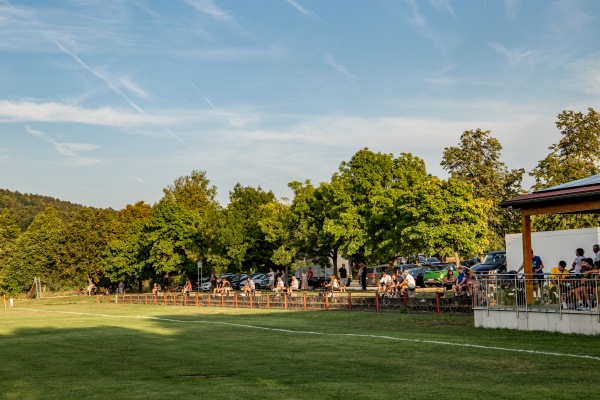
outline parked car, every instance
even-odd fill
[[[269,287],[269,278],[267,274],[262,274],[258,273],[260,274],[255,274],[251,275],[251,277],[255,284],[255,289],[259,290],[260,289],[268,289]],[[247,283],[247,277],[246,279],[241,282],[240,281],[239,290],[243,290]]]
[[[379,265],[372,267],[367,267],[366,284],[372,286],[377,286],[384,272],[389,272],[389,265],[385,264],[383,265]]]
[[[411,274],[415,280],[416,286],[423,288],[425,287],[424,278],[424,276],[425,272],[426,272],[432,268],[431,266],[418,266],[408,270],[409,274]]]
[[[469,259],[461,261],[460,264],[467,267],[471,267],[481,262],[480,258],[478,257],[473,257]]]
[[[506,251],[502,250],[503,251],[497,251],[489,252],[484,258],[483,262],[476,264],[471,268],[476,274],[493,273],[501,273],[505,272],[507,268]]]
[[[240,286],[241,282],[245,282],[247,279],[248,275],[246,274],[238,274],[231,278],[230,282],[233,290],[240,290]]]
[[[439,265],[432,266],[430,270],[426,271],[423,276],[424,284],[427,286],[441,286],[443,282],[444,277],[448,275],[448,271],[452,271],[452,272],[456,279],[458,275],[458,270],[454,264],[437,264]]]

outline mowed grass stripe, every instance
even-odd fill
[[[444,341],[426,340],[415,339],[383,335],[344,333],[333,333],[286,329],[244,324],[229,322],[201,320],[187,320],[137,315],[117,315],[93,313],[68,311],[58,311],[35,309],[23,309],[27,311],[55,313],[107,318],[147,319],[152,320],[176,323],[195,324],[213,324],[258,330],[262,330],[285,333],[303,335],[318,335],[344,337],[365,338],[418,343],[445,346],[454,346],[475,349],[509,352],[529,353],[539,355],[544,355],[556,357],[566,357],[587,359],[600,361],[600,357],[593,356],[526,349],[511,348],[495,346],[488,346],[465,343],[460,343]]]
[[[472,344],[600,357],[597,338],[542,333],[473,329],[472,317],[332,312],[296,312],[144,306],[96,304],[89,299],[43,300],[19,303],[20,309],[0,311],[0,398],[19,399],[105,398],[109,396],[132,399],[196,398],[243,399],[331,399],[406,398],[542,398],[594,398],[600,380],[594,372],[598,366],[598,360],[460,346],[454,344]],[[56,313],[26,311],[22,308],[64,312]]]

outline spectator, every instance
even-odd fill
[[[123,282],[121,280],[118,285],[118,292],[119,294],[123,294],[125,290],[125,287]]]
[[[366,280],[367,276],[367,269],[364,263],[360,262],[362,263],[359,264],[360,266],[358,273],[359,281],[363,292],[367,291],[366,290],[367,284]]]
[[[152,291],[153,296],[155,296],[160,293],[161,288],[160,286],[156,281],[153,286],[153,290]]]
[[[14,308],[14,297],[12,296],[10,296],[9,301],[9,308]]]
[[[557,267],[552,268],[550,272],[550,290],[557,290],[558,297],[561,302],[561,307],[566,310],[567,306],[565,297],[566,291],[565,279],[569,278],[569,272],[566,268],[566,262],[561,259]]]
[[[244,287],[244,293],[249,295],[253,295],[255,291],[255,283],[250,276],[248,276],[246,285]]]
[[[582,261],[582,267],[581,269],[582,277],[577,283],[577,287],[572,291],[572,295],[574,295],[577,303],[577,310],[582,311],[586,310],[590,311],[592,306],[589,293],[592,289],[592,281],[588,278],[594,273],[593,264],[593,259],[587,258]],[[585,299],[585,304],[583,303],[583,299]]]
[[[292,276],[292,278],[289,289],[290,292],[295,291],[297,291],[299,288],[299,282],[295,276]]]
[[[308,272],[307,278],[308,280],[308,285],[309,289],[313,288],[313,272],[311,267],[309,267]]]
[[[283,293],[285,290],[285,286],[283,281],[281,277],[278,277],[276,286],[273,289],[273,291],[279,294],[279,293]]]
[[[229,293],[232,289],[230,282],[227,279],[223,278],[222,277],[221,282],[222,286],[221,291],[223,294],[229,294]]]
[[[414,277],[410,274],[409,274],[408,270],[405,270],[403,274],[404,274],[404,278],[401,284],[401,292],[404,293],[408,290],[414,290],[416,287],[416,283]]]
[[[272,268],[271,267],[268,274],[269,280],[269,286],[272,291],[275,287],[275,274]]]
[[[182,293],[184,297],[185,296],[190,292],[192,291],[192,285],[190,280],[188,279],[187,279],[185,284],[182,289]]]
[[[213,293],[221,293],[223,290],[223,279],[217,279],[216,285],[215,285],[213,289]]]
[[[444,291],[451,290],[456,283],[457,281],[452,270],[450,268],[445,276],[443,277],[442,282],[442,286],[444,289]]]
[[[386,273],[388,272],[383,272],[382,276],[379,283],[378,292],[381,293],[381,292],[386,293],[390,291],[392,285],[392,281],[391,276]]]
[[[301,286],[302,290],[308,290],[308,288],[309,286],[306,272],[303,270],[302,269],[301,278]]]
[[[341,267],[338,272],[339,273],[341,290],[339,291],[343,292],[346,292],[347,280],[347,272],[345,264],[342,264]]]
[[[600,263],[600,248],[598,244],[595,244],[593,247],[593,252],[595,253],[594,262],[595,265],[598,266],[596,263]]]
[[[213,272],[211,275],[210,279],[211,287],[212,288],[214,289],[216,287],[218,278],[217,277],[215,273]]]
[[[542,282],[544,278],[543,275],[543,270],[544,266],[542,261],[540,257],[533,254],[533,249],[532,251],[532,273],[534,281],[534,284],[538,284]],[[522,264],[518,270],[517,273],[524,269],[524,264]]]
[[[326,290],[329,293],[330,297],[333,293],[333,291],[339,291],[340,287],[339,281],[337,280],[336,276],[332,274],[330,278],[330,280],[328,284],[327,282],[324,286]]]
[[[459,296],[461,292],[466,291],[467,289],[467,279],[463,269],[462,266],[459,266],[458,271],[458,276],[456,280],[456,282],[452,288],[453,291],[455,296]]]
[[[579,277],[581,276],[581,269],[582,261],[585,259],[584,254],[584,250],[581,248],[577,248],[576,251],[576,256],[572,264],[572,266],[569,272],[574,272],[575,275]]]

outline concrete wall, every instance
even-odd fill
[[[600,335],[600,315],[583,312],[565,312],[561,313],[552,311],[531,311],[527,312],[521,311],[517,314],[514,310],[496,310],[474,309],[474,316],[475,327],[490,328],[500,328],[533,331],[546,331],[573,334],[596,335]]]

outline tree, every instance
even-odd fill
[[[59,274],[60,270],[58,251],[58,245],[63,227],[56,209],[50,207],[37,215],[24,233],[16,241],[10,260],[2,271],[2,286],[9,292],[16,293],[28,289],[31,285],[35,276],[39,276],[42,282],[54,288],[60,286]]]
[[[165,199],[169,199],[182,206],[188,210],[197,212],[201,217],[205,217],[211,208],[218,206],[216,199],[217,191],[216,186],[210,186],[210,182],[204,171],[198,171],[194,170],[189,176],[180,177],[174,181],[174,184],[169,186],[163,190]]]
[[[70,286],[85,286],[89,281],[98,282],[104,275],[103,261],[106,247],[108,243],[110,226],[114,216],[114,211],[88,208],[82,208],[75,215],[72,220],[63,231],[59,242],[61,267],[60,272],[61,283]]]
[[[588,108],[588,114],[567,110],[561,112],[557,117],[556,125],[560,132],[562,137],[559,142],[549,147],[550,152],[544,159],[539,161],[536,167],[529,173],[535,180],[534,190],[538,190],[580,179],[600,173],[600,114],[592,108]],[[593,215],[563,215],[551,214],[532,218],[532,228],[536,230],[549,230],[581,228],[598,226],[597,218]]]
[[[15,217],[11,211],[7,209],[2,209],[0,212],[0,270],[7,259],[16,241],[20,235],[21,231],[18,225]]]
[[[490,131],[485,131],[479,129],[462,132],[458,147],[445,147],[441,164],[453,179],[471,184],[474,198],[492,202],[492,207],[487,216],[487,224],[489,228],[487,236],[489,244],[495,249],[505,247],[505,234],[520,230],[520,219],[517,211],[499,207],[499,203],[506,199],[522,194],[521,181],[525,170],[521,169],[509,170],[501,158],[502,145],[496,138],[492,137]]]
[[[424,161],[407,153],[402,153],[396,158],[391,154],[374,153],[366,148],[356,153],[349,162],[342,162],[339,172],[332,177],[331,188],[333,207],[330,218],[325,221],[325,230],[341,243],[340,252],[359,260],[378,262],[394,259],[402,245],[400,241],[403,226],[399,225],[396,211],[404,196],[425,180],[427,176]]]
[[[414,249],[419,249],[428,254],[453,255],[458,265],[460,255],[476,254],[483,251],[488,244],[487,239],[487,221],[486,216],[491,205],[490,201],[474,199],[472,185],[459,181],[450,180],[444,181],[435,178],[429,178],[411,192],[406,194],[406,202],[398,209],[400,213],[405,215],[406,220],[415,221],[410,224],[406,224],[402,231],[402,242],[410,243]]]
[[[105,251],[105,256],[103,260],[105,276],[112,282],[123,281],[130,284],[137,281],[138,285],[138,290],[142,290],[142,280],[150,278],[154,276],[153,272],[148,261],[149,256],[147,246],[143,246],[144,240],[143,234],[146,224],[150,221],[152,214],[152,207],[144,202],[138,202],[134,205],[128,205],[117,213],[111,224],[110,231],[110,239]]]
[[[265,210],[264,206],[277,202],[272,191],[266,192],[260,188],[244,187],[237,183],[230,193],[228,206],[222,213],[223,218],[220,233],[221,237],[227,241],[223,247],[229,260],[229,265],[232,271],[247,271],[251,269],[263,270],[275,266],[271,258],[277,246],[273,243],[268,241],[260,223],[263,218]]]

